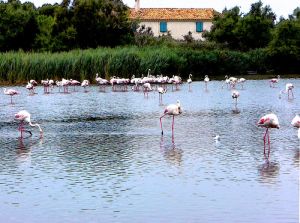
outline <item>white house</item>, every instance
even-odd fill
[[[212,25],[212,20],[216,12],[214,9],[210,8],[140,8],[140,0],[135,0],[135,8],[130,9],[130,18],[138,21],[140,25],[144,25],[147,27],[151,27],[155,37],[156,36],[166,34],[169,30],[173,38],[178,39],[183,39],[183,36],[191,32],[194,39],[203,39],[202,36],[203,31],[207,30],[209,31]]]

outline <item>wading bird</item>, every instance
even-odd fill
[[[8,89],[4,88],[4,94],[7,95],[11,96],[11,104],[13,104],[12,99],[12,98],[14,95],[18,95],[19,93],[19,92],[13,89]]]
[[[235,101],[235,108],[237,111],[237,100],[240,95],[238,91],[234,90],[232,92],[232,97]]]
[[[288,95],[288,99],[290,99],[290,92],[292,97],[291,99],[295,99],[294,98],[293,90],[294,86],[292,83],[287,83],[286,86],[285,93],[289,94]]]
[[[300,116],[298,115],[296,115],[293,119],[291,123],[293,127],[299,128],[298,129],[298,138],[300,141]]]
[[[162,87],[158,87],[157,90],[159,94],[159,103],[162,104],[162,95],[166,93],[166,89]]]
[[[207,91],[207,87],[208,83],[210,80],[208,76],[209,75],[205,75],[204,81],[205,83],[205,88]]]
[[[264,142],[264,155],[267,160],[269,159],[270,153],[270,143],[269,128],[275,128],[279,129],[279,123],[278,119],[276,115],[272,113],[271,113],[262,117],[257,124],[260,127],[265,127],[266,129],[266,131],[264,137],[263,136]],[[268,156],[266,156],[266,137],[268,140]]]
[[[160,120],[161,132],[163,136],[162,120],[162,118],[166,115],[171,115],[173,116],[172,127],[172,137],[174,134],[174,116],[176,116],[182,113],[180,101],[178,99],[176,104],[171,104],[166,107],[164,111],[164,113],[160,118]]]
[[[273,87],[274,88],[276,83],[278,83],[280,79],[280,75],[278,75],[277,78],[272,78],[270,81],[269,79],[270,87]]]
[[[189,79],[188,77],[187,82],[189,86],[189,91],[191,91],[191,87],[192,79],[191,80],[192,74],[189,74]]]
[[[20,122],[19,128],[18,129],[21,133],[21,138],[23,138],[23,133],[24,131],[29,133],[31,135],[33,134],[29,131],[26,131],[24,127],[24,122],[27,122],[30,126],[34,127],[38,127],[41,135],[42,137],[43,131],[40,126],[39,124],[33,124],[31,121],[30,117],[31,117],[29,112],[25,110],[23,110],[19,111],[16,115],[15,113],[15,119],[19,120]]]

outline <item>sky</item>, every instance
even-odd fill
[[[226,6],[227,10],[236,6],[240,6],[241,12],[245,13],[249,12],[252,3],[258,2],[258,0],[140,0],[140,4],[141,8],[159,8],[163,7],[170,8],[213,8],[220,13]],[[281,16],[288,19],[288,15],[292,14],[294,9],[300,6],[300,0],[284,0],[286,1],[278,0],[261,0],[264,6],[269,5],[278,18]],[[46,3],[54,4],[55,3],[61,3],[61,0],[21,0],[21,2],[30,1],[34,3],[38,7]],[[136,0],[122,0],[126,5],[133,8]]]

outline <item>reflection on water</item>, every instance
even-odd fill
[[[290,123],[295,114],[299,112],[300,100],[287,101],[278,98],[278,90],[269,87],[266,81],[248,81],[244,85],[243,96],[238,102],[238,112],[233,111],[231,92],[218,81],[211,81],[206,92],[204,82],[194,82],[190,92],[187,84],[180,86],[180,90],[169,90],[163,96],[163,106],[158,105],[159,95],[155,92],[150,92],[147,99],[143,97],[143,92],[113,92],[108,88],[100,92],[98,87],[91,87],[88,92],[78,89],[68,94],[58,93],[58,89],[53,89],[51,94],[43,94],[43,88],[37,87],[35,95],[30,96],[24,87],[15,88],[23,93],[14,99],[14,105],[10,105],[7,97],[0,101],[0,149],[1,153],[0,172],[0,208],[0,222],[11,222],[57,222],[100,222],[135,222],[184,222],[297,222],[299,205],[298,195],[299,181],[299,141]],[[263,131],[255,125],[259,118],[269,112],[277,113],[281,128],[270,132],[271,144],[271,153],[269,162],[264,162],[263,147]],[[41,139],[38,130],[27,126],[33,135],[22,139],[18,138],[18,122],[14,120],[14,114],[23,109],[27,109],[31,114],[32,121],[40,123],[45,135]],[[171,131],[172,117],[166,116],[164,120],[165,135],[161,135],[159,118],[167,104],[175,103],[179,98],[184,113],[176,117],[174,136]],[[286,80],[282,79],[279,86],[291,81],[296,86],[300,84],[300,80]],[[300,92],[295,89],[295,98],[300,97]],[[216,134],[221,136],[219,140],[215,140]]]
[[[274,179],[278,176],[280,167],[279,168],[279,164],[275,162],[271,162],[267,160],[261,165],[260,165],[258,169],[259,169],[260,177],[261,182],[268,183],[272,183]]]

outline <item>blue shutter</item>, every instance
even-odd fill
[[[196,22],[196,32],[203,32],[203,22]]]
[[[160,22],[160,32],[167,32],[167,22]]]

